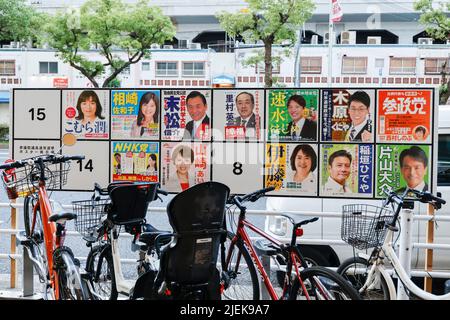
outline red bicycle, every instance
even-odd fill
[[[236,223],[236,233],[228,232],[227,237],[221,248],[222,280],[223,297],[227,299],[250,300],[260,300],[259,282],[256,274],[257,270],[272,300],[294,300],[298,299],[315,300],[360,300],[359,293],[341,276],[328,268],[317,266],[308,266],[305,259],[300,252],[296,244],[296,239],[303,234],[302,226],[318,220],[318,218],[314,218],[297,222],[293,216],[285,215],[293,225],[292,237],[290,243],[282,243],[270,236],[247,220],[246,215],[247,208],[242,204],[248,201],[254,202],[274,188],[270,187],[242,196],[233,196],[227,201],[232,206],[236,206],[240,212],[237,224],[232,214],[230,219],[231,224]],[[258,255],[258,251],[283,262],[286,266],[286,270],[281,294],[278,295],[266,272]],[[269,241],[259,240],[253,244],[246,230],[248,228]]]

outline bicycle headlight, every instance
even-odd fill
[[[287,220],[285,217],[281,216],[270,216],[268,220],[268,228],[270,232],[278,236],[286,236],[287,232]]]

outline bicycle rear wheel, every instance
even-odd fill
[[[353,257],[344,261],[339,267],[337,272],[353,285],[354,288],[359,292],[365,283],[367,279],[368,270],[370,266],[367,260],[363,258],[359,257]],[[382,275],[378,273],[375,276],[371,285],[362,292],[360,294],[364,300],[389,300],[390,298],[389,289],[385,279]],[[358,269],[363,269],[364,271],[362,274]]]
[[[33,214],[33,210],[35,203],[34,195],[30,195],[24,198],[24,206],[23,210],[24,216],[24,227],[27,238],[32,238],[35,242],[39,243],[43,243],[43,229],[41,216],[39,207],[37,208],[34,225],[33,226],[33,221],[34,217]]]
[[[303,283],[303,287],[297,276],[294,280],[289,298],[291,300],[302,300],[306,299],[315,300],[360,300],[361,298],[357,291],[343,278],[335,272],[324,267],[315,266],[307,268],[300,272],[300,277]]]
[[[225,244],[225,260],[228,256],[230,257],[229,261],[222,261],[222,280],[225,284],[224,290],[222,294],[224,299],[229,300],[259,300],[259,282],[257,276],[255,267],[249,253],[240,238],[235,244],[236,245],[231,246],[231,241],[236,235],[228,231]]]
[[[89,275],[89,280],[92,288],[97,296],[94,296],[98,299],[103,300],[117,300],[118,294],[116,287],[114,273],[114,269],[111,252],[111,247],[108,245],[97,245],[91,249],[87,258],[86,265],[86,270]]]
[[[87,292],[85,292],[80,274],[75,262],[73,255],[69,250],[71,250],[66,247],[54,255],[56,255],[55,260],[58,264],[58,273],[60,296],[60,300],[87,300],[88,298]]]

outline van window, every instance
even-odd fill
[[[438,138],[438,185],[450,186],[450,134],[440,134]]]

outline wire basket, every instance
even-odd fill
[[[16,199],[20,197],[24,198],[38,191],[40,173],[39,169],[34,165],[25,164],[23,167],[4,170],[1,173],[1,179],[9,199]],[[64,163],[62,164],[46,164],[45,167],[46,189],[59,189],[67,183],[67,176],[70,169],[70,163]]]
[[[355,248],[363,250],[374,247],[381,246],[386,236],[386,229],[385,224],[391,221],[394,214],[392,210],[371,205],[361,204],[343,205],[343,211],[341,229],[341,239]]]
[[[86,240],[91,241],[96,241],[100,235],[99,235],[97,231],[101,224],[101,219],[102,215],[106,214],[106,210],[110,203],[110,199],[101,199],[99,200],[93,200],[73,201],[72,204],[74,212],[77,216],[75,220],[75,227],[78,233],[80,233]]]

